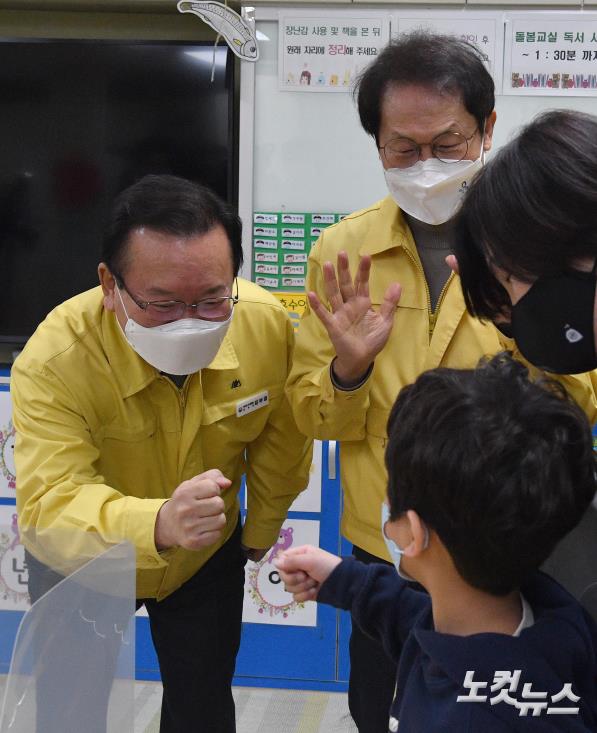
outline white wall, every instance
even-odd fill
[[[347,212],[364,207],[387,194],[385,184],[373,140],[362,131],[351,95],[338,93],[303,93],[278,91],[277,62],[278,27],[276,21],[257,21],[257,29],[270,40],[260,40],[260,58],[255,69],[255,94],[253,188],[253,210],[269,210]],[[597,113],[597,97],[529,97],[499,95],[496,99],[497,122],[494,137],[494,150],[508,141],[522,125],[539,112],[554,107],[576,108],[588,112]]]

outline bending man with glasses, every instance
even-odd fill
[[[32,531],[82,529],[108,542],[127,540],[136,547],[138,604],[147,608],[164,688],[160,733],[234,733],[235,716],[231,685],[240,638],[245,559],[260,560],[276,540],[290,504],[308,482],[311,442],[298,433],[284,390],[293,350],[293,330],[286,312],[272,295],[236,276],[242,263],[241,222],[237,215],[208,189],[173,176],[147,176],[118,196],[104,238],[103,262],[99,266],[100,286],[59,305],[39,327],[13,366],[11,383],[16,433],[17,504],[21,535],[26,542]],[[33,601],[60,579],[29,546],[30,593]],[[239,522],[239,491],[242,474],[246,474],[248,512],[243,528]]]
[[[307,284],[310,305],[299,326],[293,367],[287,386],[299,429],[315,438],[340,440],[341,477],[344,496],[342,533],[353,545],[355,557],[365,563],[391,561],[380,535],[379,510],[387,481],[384,460],[388,417],[397,393],[424,371],[438,367],[473,368],[481,356],[514,346],[491,323],[482,323],[467,314],[459,281],[445,261],[454,248],[454,217],[463,193],[483,164],[485,152],[490,150],[495,119],[493,81],[477,48],[455,38],[418,31],[392,41],[361,75],[355,91],[362,126],[375,142],[390,196],[327,229],[310,253]],[[360,733],[387,733],[389,710],[394,694],[396,667],[379,646],[353,623],[350,650],[349,708]],[[587,411],[595,413],[595,400],[589,379],[584,375],[567,380],[572,393]],[[500,216],[500,211],[486,211],[487,217]]]

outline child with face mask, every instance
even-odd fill
[[[388,472],[387,502],[382,509],[381,532],[395,567],[340,558],[308,545],[287,550],[276,562],[287,589],[300,601],[313,600],[351,611],[362,631],[381,643],[389,657],[399,657],[395,697],[389,712],[388,730],[458,733],[465,731],[597,731],[597,625],[573,597],[548,576],[537,570],[558,543],[580,520],[595,495],[597,485],[591,430],[584,415],[556,382],[530,383],[526,368],[503,353],[471,370],[441,368],[428,371],[400,392],[389,419],[386,464]],[[428,593],[412,588],[403,578],[417,581]]]

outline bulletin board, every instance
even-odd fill
[[[325,228],[341,220],[346,215],[341,213],[315,212],[254,212],[253,217],[253,227],[252,278],[255,283],[266,289],[290,292],[305,292],[307,260],[311,248]]]

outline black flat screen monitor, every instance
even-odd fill
[[[225,45],[215,49],[215,76],[211,81],[214,45],[201,43],[83,41],[0,41],[0,343],[22,345],[52,308],[71,296],[97,284],[97,266],[101,257],[102,232],[111,203],[118,192],[147,173],[171,173],[208,185],[230,203],[236,203],[236,167],[234,105],[234,58]]]

